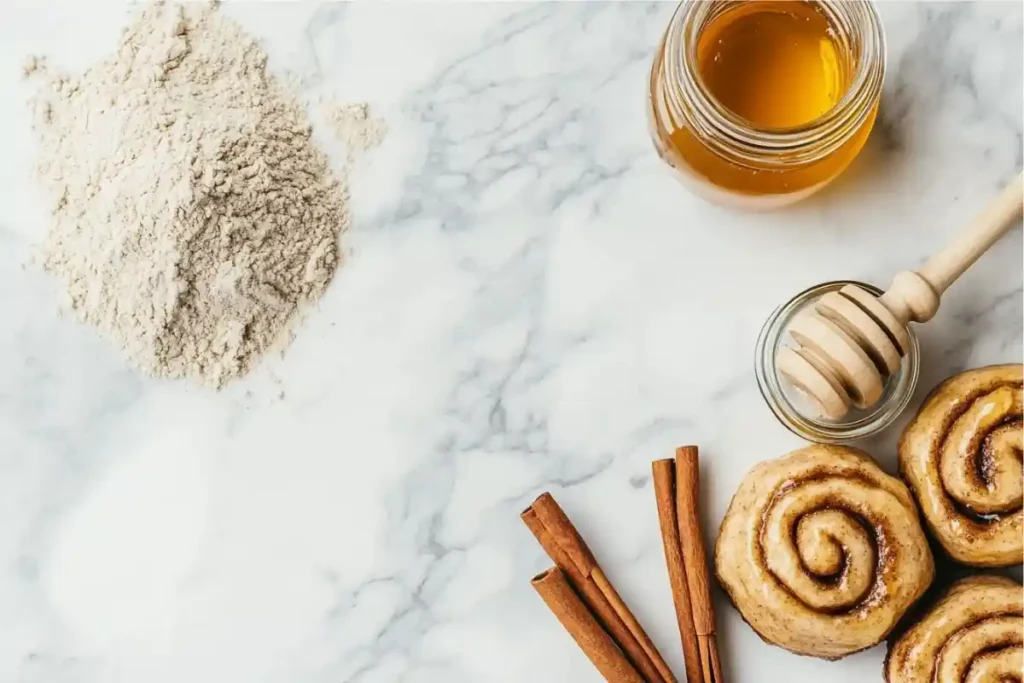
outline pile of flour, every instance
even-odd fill
[[[250,369],[266,349],[287,344],[287,328],[302,305],[320,298],[339,264],[339,236],[349,222],[346,190],[311,139],[310,123],[298,102],[266,70],[267,56],[257,43],[212,5],[157,4],[143,10],[123,34],[116,54],[75,78],[53,72],[42,60],[30,60],[25,72],[46,84],[33,102],[41,148],[38,175],[54,201],[53,218],[43,255],[44,267],[65,286],[74,312],[123,349],[130,361],[156,377],[191,377],[216,387]]]

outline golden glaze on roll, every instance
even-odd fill
[[[926,523],[947,553],[958,562],[975,566],[1007,566],[1024,562],[1024,514],[1021,509],[1024,484],[1021,462],[1022,436],[1022,365],[1011,364],[985,367],[958,374],[939,385],[904,432],[899,443],[900,470],[916,496]]]
[[[883,472],[868,455],[851,447],[814,445],[757,466],[746,475],[722,522],[715,553],[716,571],[720,582],[744,618],[764,640],[800,654],[835,659],[875,645],[886,637],[902,616],[930,585],[934,572],[933,560],[911,494],[901,481]]]
[[[1024,598],[1021,585],[1006,577],[974,576],[962,580],[955,584],[933,608],[890,647],[886,663],[886,682],[891,683],[1009,683],[1024,681],[1024,619],[1022,613]]]

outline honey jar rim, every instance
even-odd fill
[[[854,135],[873,110],[881,95],[886,68],[886,47],[884,31],[874,3],[870,0],[802,0],[822,7],[830,24],[861,43],[854,77],[840,101],[821,116],[799,126],[775,129],[759,128],[721,104],[705,84],[697,66],[697,43],[702,31],[716,15],[714,10],[732,5],[728,0],[683,0],[673,14],[661,45],[662,59],[656,61],[664,71],[661,77],[680,86],[665,90],[677,97],[667,97],[668,114],[679,122],[683,121],[720,155],[741,163],[806,163],[827,157]]]

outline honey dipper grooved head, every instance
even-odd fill
[[[910,337],[906,328],[880,300],[877,296],[859,286],[850,284],[840,289],[840,293],[856,303],[885,331],[889,334],[899,348],[901,355],[905,355],[910,350]]]
[[[828,292],[815,304],[818,313],[843,329],[849,336],[853,337],[877,365],[888,374],[894,373],[900,368],[901,356],[900,350],[882,327],[854,301],[838,292]]]
[[[838,291],[825,294],[807,309],[796,315],[787,330],[795,346],[780,348],[776,358],[776,370],[811,401],[823,417],[835,420],[843,418],[852,407],[869,408],[881,398],[887,379],[899,370],[902,357],[910,347],[909,334],[897,315],[876,296],[856,285],[847,285]]]
[[[801,354],[788,347],[781,347],[776,358],[776,367],[779,374],[784,377],[808,398],[820,414],[831,419],[840,420],[847,412],[852,401],[839,380],[813,360],[813,356],[805,351]]]

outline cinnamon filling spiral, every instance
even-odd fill
[[[967,371],[951,378],[938,387],[902,435],[899,449],[901,470],[918,499],[925,519],[944,549],[957,561],[976,566],[1006,566],[1024,561],[1024,469],[1022,463],[1022,371],[1021,365],[1002,365]]]
[[[975,576],[957,582],[932,609],[891,646],[886,664],[886,680],[890,683],[925,683],[933,681],[953,683],[1021,682],[1024,678],[1024,594],[1019,584],[1005,577]]]
[[[900,481],[882,472],[869,457],[854,448],[818,445],[802,449],[778,460],[761,464],[748,474],[732,501],[721,528],[716,548],[716,569],[721,583],[746,620],[765,640],[802,654],[835,659],[879,643],[932,581],[933,563],[910,493]]]

